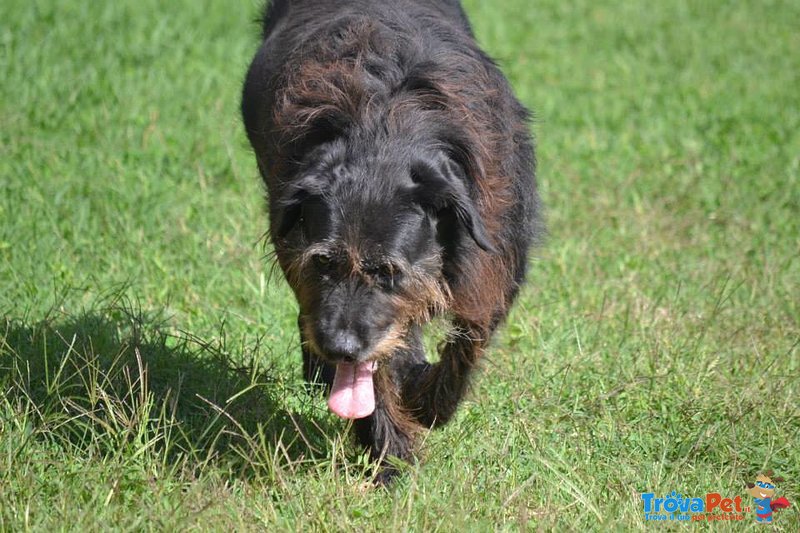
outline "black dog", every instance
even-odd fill
[[[443,424],[453,416],[472,371],[497,326],[505,318],[525,275],[527,253],[540,227],[534,172],[535,163],[526,112],[493,62],[478,47],[458,0],[273,0],[263,20],[263,41],[249,69],[243,91],[242,114],[269,195],[270,235],[279,263],[298,300],[305,378],[322,380],[330,386],[329,406],[338,416],[355,419],[357,437],[377,459],[390,455],[410,459],[415,435],[422,428]],[[420,329],[434,314],[450,317],[454,330],[441,346],[441,362],[431,365],[425,359]]]

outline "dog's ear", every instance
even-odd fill
[[[298,180],[287,186],[278,202],[279,214],[276,220],[276,230],[273,235],[279,239],[285,238],[288,234],[300,220],[302,212],[302,204],[311,197],[319,197],[323,195],[326,183],[319,175],[309,175]]]
[[[458,223],[469,235],[480,248],[488,252],[497,253],[487,232],[477,208],[469,193],[467,185],[467,178],[459,165],[444,155],[439,155],[418,160],[412,165],[411,177],[415,184],[414,189],[414,196],[417,202],[425,208],[433,212],[439,217],[452,215]]]

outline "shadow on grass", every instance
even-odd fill
[[[148,454],[170,464],[201,471],[209,462],[243,474],[268,472],[280,465],[295,469],[318,461],[329,453],[330,437],[338,431],[303,386],[282,378],[268,365],[269,352],[260,339],[231,348],[222,329],[218,339],[208,342],[185,333],[171,333],[158,315],[147,315],[129,305],[114,304],[72,317],[49,318],[35,324],[8,318],[0,319],[0,400],[4,401],[3,411],[28,422],[34,438],[48,439],[77,453],[137,457]]]

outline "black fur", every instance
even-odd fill
[[[334,365],[341,361],[378,361],[376,412],[355,424],[356,436],[377,457],[389,455],[410,459],[417,430],[449,421],[466,389],[469,376],[497,326],[506,315],[525,277],[527,253],[541,227],[534,173],[533,145],[528,130],[528,115],[493,62],[477,47],[467,18],[457,0],[276,0],[268,6],[263,21],[263,41],[247,73],[242,100],[243,120],[268,192],[271,238],[279,263],[298,298],[305,378],[332,383]],[[421,340],[421,327],[436,313],[451,317],[454,333],[443,343],[441,363],[427,364]]]

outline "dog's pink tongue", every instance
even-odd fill
[[[352,419],[357,419],[366,417],[373,413],[375,406],[373,376],[376,366],[376,362],[366,362],[357,364],[347,363],[337,363],[334,380],[328,401],[328,405],[332,412],[343,418]]]

